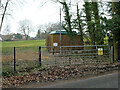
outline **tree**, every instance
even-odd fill
[[[5,5],[4,12],[3,11],[2,19],[0,25],[0,33],[2,28],[2,27],[5,15],[7,10],[8,4],[10,0],[7,0]]]
[[[95,2],[92,0],[93,2],[85,2],[87,1],[85,0],[84,0],[85,4],[84,5],[84,9],[86,16],[87,30],[87,31],[89,34],[89,35],[91,42],[92,45],[103,45],[104,43],[104,39],[106,34],[105,31],[104,24],[101,18],[102,16],[100,18],[99,7],[99,2],[98,4],[97,0],[94,0],[97,1]],[[103,11],[102,12],[103,14]]]
[[[82,45],[84,45],[83,36],[83,30],[82,25],[81,14],[79,14],[79,10],[78,5],[77,3],[77,18],[78,30],[80,33],[81,46]]]
[[[93,15],[95,23],[93,24],[95,25],[94,30],[96,34],[95,37],[96,37],[95,40],[96,43],[101,45],[104,44],[104,36],[103,39],[101,35],[100,22],[99,13],[98,6],[98,2],[92,2],[91,6],[92,4],[92,7]],[[96,36],[97,34],[97,38]],[[102,39],[102,40],[101,41],[101,39]]]
[[[41,35],[39,34],[41,34],[39,29],[36,36],[37,39],[40,39]]]
[[[18,39],[22,39],[22,35],[19,33],[15,34],[15,37],[13,38]]]
[[[10,31],[10,25],[8,25],[10,24],[6,25],[4,31],[3,30],[3,35],[9,35],[13,32]]]
[[[26,1],[22,0],[3,0],[1,3],[1,0],[0,1],[0,11],[2,9],[3,12],[0,13],[1,18],[2,17],[0,21],[1,21],[0,24],[0,34],[2,29],[3,24],[6,14],[9,10],[9,9],[13,10],[12,9],[17,7],[14,6],[19,5],[24,4],[22,3]],[[7,15],[9,15],[8,13]]]
[[[110,8],[109,12],[111,16],[112,14],[112,19],[106,19],[106,26],[108,31],[111,32],[111,36],[113,37],[114,53],[114,59],[116,59],[120,60],[120,49],[119,51],[120,47],[120,8],[119,10],[120,6],[120,1],[118,2],[113,2],[111,3],[113,4],[109,3],[110,5],[109,4]]]
[[[12,32],[10,30],[10,25],[8,25],[10,24],[6,25],[3,32],[4,36],[3,35],[3,40],[10,41],[12,38]]]
[[[58,23],[52,23],[51,26],[52,30],[63,30],[63,27]]]
[[[63,8],[63,11],[65,15],[64,16],[64,21],[62,25],[62,26],[66,31],[67,32],[69,37],[70,37],[72,45],[73,43],[74,45],[74,40],[73,36],[74,36],[73,32],[73,28],[72,25],[73,27],[72,22],[72,14],[70,14],[70,7],[65,0],[61,1],[58,0],[59,3],[62,4]]]
[[[45,25],[40,27],[40,30],[45,32],[48,33],[52,32],[50,31],[63,30],[63,27],[58,23],[49,23]],[[44,29],[45,30],[43,30],[43,29]]]
[[[114,51],[118,53],[117,54],[116,56],[118,57],[116,57],[119,61],[120,59],[120,20],[119,22],[120,18],[120,9],[119,11],[120,5],[120,1],[118,2],[114,2],[114,6],[113,9],[114,7],[113,16],[113,23],[114,21],[113,25],[114,27],[112,31],[113,33],[114,38],[113,36],[114,42],[114,46],[116,49],[115,50],[117,51]]]
[[[96,2],[92,2],[92,8],[94,20],[95,24],[94,22],[95,28],[95,43],[99,45],[105,44],[104,43],[105,33],[103,27],[102,29],[102,24],[100,22],[101,20],[99,15],[100,13],[99,14],[99,9],[98,2],[97,1],[99,0],[96,0]],[[94,1],[95,0],[93,0],[93,1]]]
[[[84,5],[84,11],[86,15],[85,17],[86,17],[87,28],[86,32],[88,32],[90,38],[91,44],[91,45],[95,45],[95,25],[93,20],[92,19],[92,4],[91,6],[92,3],[91,2],[87,2],[84,0],[85,5],[84,3],[83,7]]]
[[[33,29],[31,21],[27,19],[19,21],[19,31],[25,35],[26,40],[28,40],[29,36],[30,33],[33,32]]]
[[[79,31],[80,37],[81,45],[84,45],[83,36],[84,32],[83,34],[83,28],[84,30],[83,25],[83,20],[81,19],[82,17],[82,11],[81,13],[78,6],[78,2],[77,4],[77,12],[76,19],[75,19],[72,21],[74,29],[77,29]]]
[[[7,24],[2,32],[3,34],[3,38],[2,36],[3,40],[8,41],[9,41],[13,40],[14,36],[14,35],[11,31],[10,24]]]

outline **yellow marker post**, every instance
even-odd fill
[[[98,48],[98,55],[103,55],[103,48]]]

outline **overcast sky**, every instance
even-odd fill
[[[60,18],[59,14],[60,10],[60,4],[57,4],[49,0],[43,0],[43,3],[42,0],[29,0],[29,2],[28,2],[23,5],[21,6],[23,7],[16,7],[12,12],[12,16],[9,16],[8,18],[8,15],[6,20],[5,20],[2,30],[2,32],[7,22],[8,25],[9,23],[11,27],[11,31],[14,33],[17,33],[18,29],[17,31],[18,26],[18,22],[21,20],[27,19],[31,21],[34,27],[34,29],[36,29],[38,25],[39,25],[43,24],[42,25],[50,23],[55,23],[61,21],[59,20]],[[34,33],[30,34],[31,36],[35,36],[37,31],[38,30],[33,30],[35,31]]]
[[[19,4],[12,8],[12,11],[9,10],[9,13],[13,15],[9,16],[7,16],[7,20],[6,18],[2,29],[3,32],[5,26],[7,25],[5,24],[9,24],[11,26],[11,30],[13,33],[17,33],[18,31],[18,22],[21,20],[27,19],[31,21],[34,27],[34,31],[36,32],[31,33],[30,36],[34,37],[36,35],[37,31],[37,26],[42,24],[42,25],[50,23],[55,23],[60,21],[60,7],[63,7],[58,3],[53,2],[50,0],[22,0],[27,2],[23,4],[25,5],[22,5],[18,6]],[[79,1],[79,8],[82,8],[83,0],[71,0],[72,4],[77,4],[75,3]],[[63,12],[62,14],[62,21],[63,19]]]

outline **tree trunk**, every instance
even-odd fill
[[[114,52],[114,60],[118,59],[117,58],[117,49],[116,40],[116,36],[114,32],[113,33],[113,40]],[[114,22],[114,2],[112,2],[112,18]]]
[[[10,0],[7,0],[4,11],[3,13],[1,22],[0,27],[0,33],[1,31],[4,19],[6,12],[9,1]]]

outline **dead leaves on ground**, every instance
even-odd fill
[[[95,67],[90,67],[86,65],[84,67],[78,66],[80,65],[76,66],[70,66],[58,67],[54,67],[46,68],[38,70],[31,72],[29,72],[25,74],[23,74],[19,76],[3,77],[3,87],[15,87],[25,83],[34,82],[47,82],[52,81],[52,82],[56,80],[63,79],[75,78],[79,76],[80,77],[91,74],[100,73],[102,73],[108,71],[114,70],[118,70],[118,69],[120,66],[120,64],[114,64],[112,65],[107,65],[103,67],[101,66],[102,67],[93,66]]]

